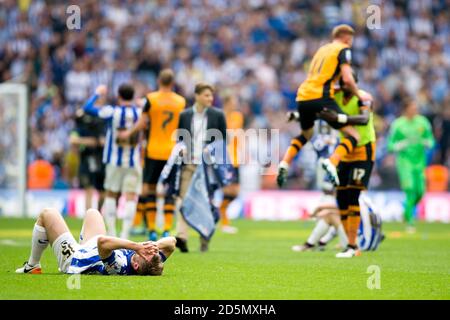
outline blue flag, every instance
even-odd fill
[[[204,238],[208,240],[211,238],[214,233],[216,224],[218,220],[219,215],[216,207],[212,204],[206,181],[205,172],[205,165],[201,164],[197,168],[193,176],[185,196],[180,210],[186,222],[200,234]]]

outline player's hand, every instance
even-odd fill
[[[124,140],[122,141],[128,140],[130,136],[130,132],[127,130],[123,130],[125,131],[119,131],[117,132],[117,136],[119,140]]]
[[[156,194],[158,198],[158,196],[160,197],[165,196],[166,191],[163,183],[157,183],[156,188]]]
[[[409,141],[405,139],[405,140],[400,141],[395,144],[394,146],[394,150],[397,152],[404,150],[409,144],[410,143]]]
[[[98,95],[103,96],[101,95],[106,95],[107,93],[107,86],[105,85],[100,85],[96,88],[95,93]]]
[[[288,165],[286,162],[282,161],[279,166],[278,169],[277,181],[277,185],[281,188],[286,184],[288,173]]]
[[[158,246],[153,242],[149,241],[145,242],[139,243],[139,246],[137,250],[136,251],[137,254],[142,257],[146,260],[150,261],[152,257],[156,254],[158,254],[159,250]]]
[[[336,111],[325,108],[318,114],[318,116],[319,118],[324,120],[328,122],[337,122],[338,118],[338,114]]]
[[[291,112],[287,112],[286,117],[287,115],[287,121],[290,122],[295,120],[298,121],[300,117],[299,112],[295,111],[289,111]]]
[[[373,101],[373,97],[368,93],[362,93],[361,95],[360,93],[358,98],[359,98],[361,105],[368,106],[370,106],[371,105]]]

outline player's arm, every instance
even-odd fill
[[[369,122],[373,99],[371,95],[367,93],[359,93],[362,95],[366,95],[367,99],[364,104],[360,100],[360,111],[358,115],[354,115],[350,116],[345,114],[339,114],[332,110],[325,108],[319,113],[319,118],[323,119],[329,122],[335,122],[344,123],[350,125],[367,125]]]
[[[69,142],[71,145],[78,146],[84,145],[85,146],[91,147],[95,147],[98,145],[96,139],[91,137],[82,137],[77,133],[79,132],[72,132],[69,137]]]
[[[118,133],[118,137],[121,139],[127,139],[141,131],[145,129],[150,120],[150,118],[148,115],[148,110],[149,112],[151,106],[148,98],[144,98],[145,102],[143,110],[138,120],[134,125],[133,127],[129,129]]]
[[[398,128],[398,123],[394,122],[391,127],[391,129],[388,138],[388,144],[387,144],[389,153],[390,152],[398,152],[404,149],[408,146],[408,141],[405,139],[401,139],[400,134],[400,132]]]
[[[341,69],[341,74],[342,80],[346,85],[353,95],[356,95],[361,101],[361,98],[359,90],[355,80],[353,76],[353,72],[352,68],[349,63],[344,63],[340,65]]]
[[[362,94],[357,85],[355,79],[353,75],[353,70],[351,66],[352,60],[352,54],[350,48],[345,48],[340,51],[338,58],[338,63],[340,67],[341,75],[342,80],[353,94],[358,97],[360,101],[366,102],[368,99],[366,95]]]
[[[121,249],[126,249],[135,251],[139,255],[145,259],[149,260],[153,255],[158,253],[158,247],[154,243],[150,242],[137,243],[132,241],[115,237],[105,236],[100,236],[97,240],[97,244],[99,255],[102,260],[106,259],[110,257],[114,250]]]
[[[96,88],[95,93],[86,103],[83,107],[84,112],[93,116],[95,116],[104,119],[109,119],[112,117],[114,110],[115,109],[110,106],[106,106],[99,108],[95,107],[95,104],[100,97],[101,96],[105,96],[107,92],[107,88],[105,85],[101,85]]]
[[[161,252],[163,253],[166,258],[166,259],[173,253],[175,249],[176,241],[175,237],[166,237],[157,241],[156,244]]]
[[[317,216],[321,211],[328,210],[337,210],[339,209],[335,206],[337,205],[323,205],[325,206],[320,206],[315,209],[311,215],[312,216]]]
[[[425,129],[423,133],[423,137],[422,142],[425,147],[430,149],[431,148],[434,146],[435,142],[435,141],[431,125],[429,121],[428,121],[425,117],[424,122]]]

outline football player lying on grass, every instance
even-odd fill
[[[40,213],[33,230],[31,252],[29,259],[21,268],[17,269],[15,273],[23,273],[38,274],[42,273],[40,262],[42,254],[50,242],[57,259],[59,271],[68,274],[91,274],[114,275],[162,275],[165,260],[171,255],[175,248],[176,241],[174,237],[163,238],[156,242],[147,241],[139,243],[119,238],[107,236],[103,218],[99,211],[92,209],[87,210],[80,235],[80,242],[78,243],[71,234],[67,225],[60,213],[55,209],[47,208]]]

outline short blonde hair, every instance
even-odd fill
[[[158,77],[159,82],[164,86],[169,86],[173,84],[175,76],[173,71],[170,69],[163,69],[160,73]]]
[[[341,37],[341,36],[346,34],[350,35],[354,35],[355,33],[354,29],[349,25],[345,24],[340,24],[333,28],[332,33],[332,38],[335,39]]]

